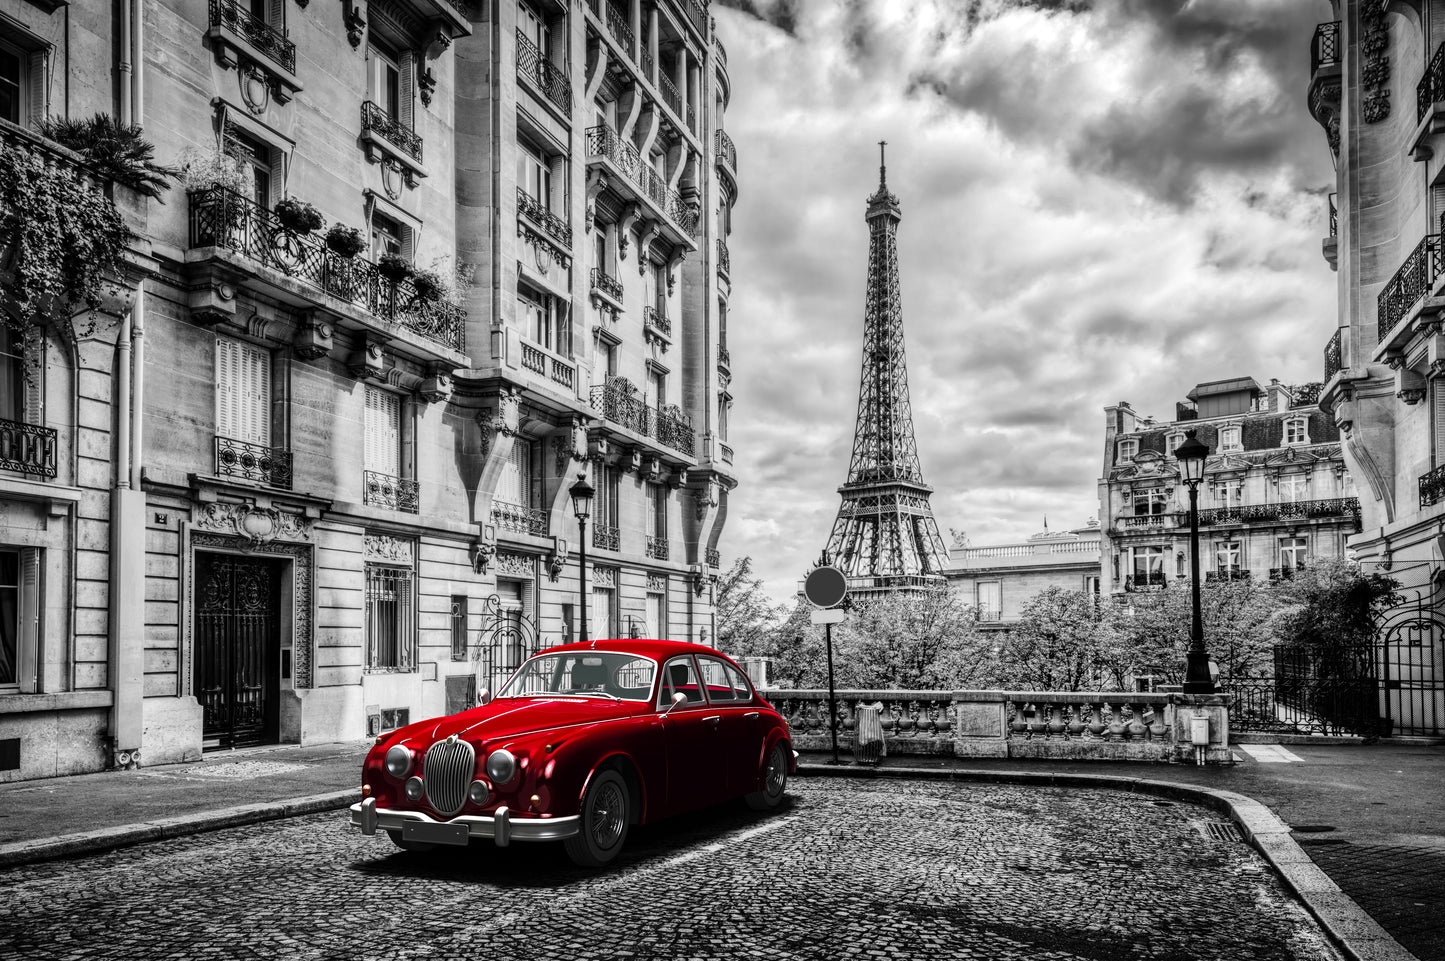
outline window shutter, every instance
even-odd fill
[[[236,370],[236,342],[219,337],[216,342],[216,377],[215,430],[217,435],[239,439],[236,423],[237,397]]]
[[[49,59],[48,50],[37,50],[28,54],[28,88],[27,121],[30,126],[35,126],[48,117],[48,92],[49,78],[48,63]]]
[[[268,13],[268,21],[269,25],[285,33],[285,0],[269,0],[267,9]]]
[[[398,397],[383,391],[368,388],[367,401],[367,444],[368,464],[369,468],[400,478],[400,401]]]
[[[39,690],[38,679],[39,648],[40,644],[39,615],[40,549],[27,548],[20,551],[19,604],[19,633],[17,649],[17,680],[22,693],[35,693]]]
[[[398,114],[400,122],[406,129],[414,129],[414,108],[416,77],[415,52],[409,49],[401,52],[398,63],[399,77],[399,95]]]
[[[238,366],[242,374],[240,386],[241,395],[238,403],[239,422],[237,439],[268,447],[270,442],[271,387],[270,352],[249,345],[236,344],[240,362]]]
[[[45,424],[44,409],[44,384],[45,370],[44,341],[42,337],[34,336],[20,346],[19,353],[22,358],[33,357],[37,364],[29,377],[23,377],[21,363],[11,368],[21,379],[23,385],[21,398],[22,408],[17,419],[21,422],[40,425]]]
[[[1435,467],[1445,463],[1445,381],[1436,379],[1431,382],[1434,404],[1434,458],[1433,463]]]

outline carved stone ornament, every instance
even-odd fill
[[[520,422],[520,395],[517,389],[508,387],[497,395],[496,406],[482,409],[476,418],[481,431],[480,441],[482,453],[488,453],[497,435],[514,437],[518,435]]]
[[[559,549],[553,551],[546,560],[546,567],[549,581],[556,583],[565,567],[566,559],[565,545]]]
[[[418,81],[419,96],[424,106],[430,106],[437,83],[436,76],[430,67],[425,67],[419,72]]]
[[[594,586],[598,587],[615,588],[617,577],[615,568],[594,565],[591,568],[591,581]]]
[[[347,361],[349,371],[355,377],[362,379],[380,379],[384,378],[385,362],[385,355],[382,343],[378,340],[365,337]]]
[[[361,0],[344,0],[346,7],[344,14],[344,23],[347,33],[348,41],[354,49],[358,49],[365,35],[366,21],[360,10]]]
[[[480,539],[473,543],[471,558],[474,573],[479,576],[485,574],[492,558],[495,554],[496,548],[494,544]]]
[[[451,396],[453,386],[451,374],[449,369],[439,364],[433,364],[418,388],[418,394],[428,403],[444,402]]]
[[[305,360],[316,360],[326,356],[334,346],[334,329],[330,323],[318,320],[309,320],[299,327],[293,341],[293,348],[297,356]]]
[[[1427,372],[1427,378],[1434,379],[1445,377],[1445,360],[1436,360],[1431,362]]]
[[[662,574],[648,573],[646,583],[646,590],[650,592],[666,592],[667,588],[667,576]]]
[[[245,68],[237,71],[238,81],[242,99],[248,110],[257,115],[264,113],[270,104],[271,94],[271,78],[262,68],[254,63]]]
[[[1390,66],[1388,53],[1389,35],[1383,3],[1367,2],[1359,6],[1361,33],[1358,48],[1363,58],[1360,70],[1362,117],[1366,123],[1377,123],[1389,117],[1391,105],[1389,88]]]
[[[235,504],[211,503],[200,509],[194,523],[197,528],[246,539],[245,549],[251,549],[277,541],[310,541],[312,537],[312,522],[304,517],[275,509]]]
[[[1406,388],[1397,392],[1397,397],[1407,405],[1413,406],[1423,400],[1427,391],[1423,388]]]
[[[409,565],[413,563],[415,554],[415,542],[410,539],[387,534],[367,533],[364,537],[364,553],[366,558],[394,562]]]
[[[535,559],[533,555],[509,552],[499,552],[496,556],[496,575],[518,578],[535,578]]]
[[[389,158],[381,160],[382,186],[388,197],[394,201],[400,200],[404,187],[412,182],[409,171],[403,168],[399,161]]]
[[[707,577],[700,568],[695,568],[690,575],[693,590],[695,595],[700,596],[706,591]]]
[[[694,491],[695,511],[696,519],[700,521],[704,519],[709,509],[718,506],[718,486],[715,480],[709,478],[705,486]]]

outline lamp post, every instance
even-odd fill
[[[1188,430],[1184,441],[1174,451],[1182,478],[1189,490],[1189,499],[1192,605],[1191,639],[1187,654],[1185,679],[1181,689],[1187,694],[1211,694],[1215,693],[1204,643],[1202,626],[1197,494],[1209,451],[1208,447],[1196,439],[1196,430]]]
[[[579,472],[578,479],[569,489],[574,513],[579,523],[579,580],[580,630],[579,641],[589,641],[587,621],[588,598],[587,593],[586,539],[586,525],[591,509],[595,489],[587,481],[584,472]]]

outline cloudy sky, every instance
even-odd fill
[[[1041,529],[1078,526],[1097,514],[1105,404],[1128,399],[1139,411],[1166,417],[1194,383],[1241,374],[1293,384],[1321,379],[1323,347],[1335,328],[1335,277],[1319,252],[1333,172],[1323,132],[1307,113],[1308,45],[1315,23],[1332,18],[1325,0],[715,0],[712,9],[728,53],[733,94],[724,125],[737,144],[741,195],[734,219],[729,337],[735,404],[729,430],[742,483],[732,496],[722,546],[725,564],[747,553],[775,597],[788,596],[827,540],[849,463],[857,403],[867,251],[865,198],[877,188],[878,140],[888,140],[888,186],[902,201],[899,247],[911,397],[922,466],[941,531],[964,530],[975,546],[1024,537]]]

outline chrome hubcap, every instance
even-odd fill
[[[594,795],[591,805],[591,832],[594,841],[599,848],[607,848],[616,844],[621,836],[624,824],[625,810],[625,799],[617,784],[607,783]]]
[[[770,796],[780,795],[783,791],[785,782],[786,768],[781,749],[775,748],[770,758],[769,765],[766,775],[766,790]]]

